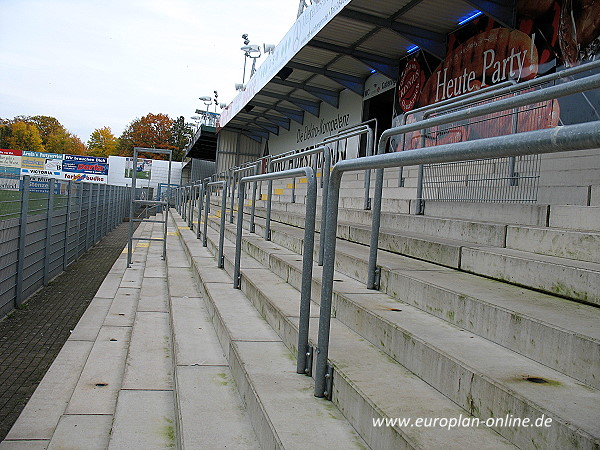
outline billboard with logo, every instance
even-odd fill
[[[50,178],[61,178],[62,164],[64,155],[58,154],[29,151],[23,151],[21,161],[21,174],[23,175],[38,176]]]
[[[65,180],[78,181],[82,181],[98,183],[106,183],[108,178],[108,161],[106,157],[98,157],[78,155],[64,155],[62,166],[61,178]]]
[[[401,60],[399,79],[396,86],[395,115],[401,117],[405,114],[407,123],[419,119],[411,111],[507,81],[523,82],[596,57],[600,51],[600,2],[577,2],[548,0],[536,2],[519,2],[516,29],[504,28],[492,19],[482,15],[448,36],[446,57],[442,62],[421,51]],[[521,108],[516,112],[517,120],[509,114],[500,113],[483,118],[477,123],[463,124],[442,130],[431,130],[425,137],[416,132],[406,136],[404,149],[419,148],[425,139],[425,145],[436,145],[531,130],[553,127],[561,123],[581,122],[598,115],[600,108],[600,95],[592,90],[585,102],[573,97],[546,102]]]
[[[20,173],[22,153],[21,150],[4,149],[0,149],[0,173],[5,173],[19,175]]]

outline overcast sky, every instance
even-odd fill
[[[219,102],[229,103],[236,94],[234,84],[242,82],[244,60],[241,35],[248,32],[252,44],[278,43],[295,22],[299,0],[26,0],[0,0],[0,118],[12,118],[17,115],[47,115],[56,117],[66,128],[86,142],[94,129],[109,126],[117,137],[132,120],[150,113],[164,113],[173,118],[183,115],[189,121],[196,108],[205,109],[205,105],[197,98],[219,92]]]

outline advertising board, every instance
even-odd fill
[[[60,154],[27,151],[23,151],[21,162],[21,175],[40,176],[51,178],[61,178],[62,163],[64,155]]]
[[[21,150],[4,149],[0,149],[0,173],[4,173],[20,175],[20,171],[22,154]]]
[[[75,181],[84,181],[98,183],[106,183],[108,178],[108,161],[106,157],[98,157],[78,155],[64,155],[62,166],[61,179]]]
[[[504,28],[487,16],[482,15],[448,36],[446,58],[441,62],[420,50],[401,61],[396,89],[394,114],[396,118],[413,110],[513,79],[517,83],[533,79],[596,57],[600,49],[600,2],[545,1],[520,2],[515,29]],[[588,120],[600,111],[600,98],[597,92],[591,92],[586,103],[572,98],[553,100],[521,108],[515,112],[516,120],[511,114],[499,113],[482,118],[478,123],[462,124],[443,130],[430,130],[426,137],[426,145],[436,145],[553,127],[561,123],[573,123]],[[418,132],[406,136],[404,149],[418,148],[423,138]],[[420,118],[408,113],[407,123]],[[573,108],[574,102],[583,106]]]

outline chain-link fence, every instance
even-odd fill
[[[0,260],[0,318],[22,304],[26,298],[59,274],[123,220],[127,213],[129,191],[126,187],[102,184],[82,183],[50,179],[32,179],[28,176],[21,178],[17,175],[0,172]]]

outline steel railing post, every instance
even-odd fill
[[[234,169],[232,172],[231,195],[231,206],[230,219],[230,223],[233,223],[234,217],[235,196],[236,186],[236,182],[235,177],[236,173]]]
[[[205,187],[203,183],[200,184],[199,192],[199,196],[198,217],[198,226],[196,232],[196,239],[200,239],[201,235],[201,231],[202,213],[204,203]]]
[[[364,187],[365,191],[364,196],[364,202],[363,209],[367,210],[371,209],[370,190],[370,186],[371,170],[366,170],[365,172]],[[372,156],[373,152],[374,144],[374,135],[373,131],[369,126],[367,133],[367,143],[366,156]]]
[[[235,289],[240,289],[241,287],[240,265],[241,261],[241,239],[242,235],[243,215],[243,202],[245,186],[244,183],[240,183],[239,190],[238,209],[237,222],[236,233],[235,256],[233,279]]]
[[[250,220],[250,231],[251,233],[255,233],[255,207],[256,201],[257,185],[257,181],[253,182],[252,195],[251,211]],[[258,175],[259,173],[260,160],[258,160],[255,166],[254,175]]]
[[[323,266],[324,248],[324,232],[327,220],[328,200],[328,195],[330,178],[331,168],[331,149],[329,145],[324,146],[324,157],[323,172],[322,176],[323,180],[322,193],[321,218],[321,223],[319,239],[319,252],[318,265]]]
[[[227,181],[222,181],[223,186],[222,191],[222,200],[221,209],[220,226],[219,247],[218,254],[218,268],[224,268],[224,243],[225,227],[226,205]]]
[[[317,358],[315,376],[315,386],[314,395],[317,397],[329,396],[326,390],[326,382],[325,375],[327,371],[327,367],[331,313],[331,306],[333,291],[333,283],[337,224],[338,216],[339,194],[342,172],[337,172],[335,164],[329,180],[327,204],[328,206],[326,213],[327,217],[325,230],[320,230],[323,235],[325,248],[324,253],[320,307],[320,313],[317,350]]]
[[[267,189],[267,206],[265,224],[265,240],[270,241],[271,239],[271,234],[270,225],[271,219],[272,203],[273,181],[269,178]],[[269,165],[269,174],[272,170],[272,163],[270,160]]]
[[[69,241],[69,229],[71,220],[72,208],[71,202],[72,200],[72,181],[69,180],[67,183],[67,209],[66,214],[65,233],[64,237],[65,241],[64,249],[63,262],[63,270],[66,270],[68,265]],[[79,232],[79,227],[77,227],[77,232]]]
[[[22,180],[22,186],[20,223],[18,247],[17,268],[16,281],[15,304],[15,308],[20,308],[23,302],[23,286],[25,262],[25,241],[27,233],[28,207],[29,207],[30,175],[25,175]]]
[[[46,229],[45,244],[43,264],[43,285],[47,287],[49,280],[49,274],[50,252],[51,248],[50,243],[52,234],[53,222],[54,197],[55,179],[48,179],[48,201],[47,210]]]
[[[207,247],[207,239],[208,221],[208,217],[210,209],[210,183],[206,183],[205,198],[204,224],[203,225],[203,238],[202,243],[203,247]]]
[[[315,172],[312,168],[308,167],[305,169],[307,181],[307,191],[303,249],[301,291],[299,322],[297,365],[297,373],[302,373],[310,375],[307,364],[307,356],[309,348],[309,330],[310,312],[311,292],[313,268],[314,242],[316,215],[317,182]]]

